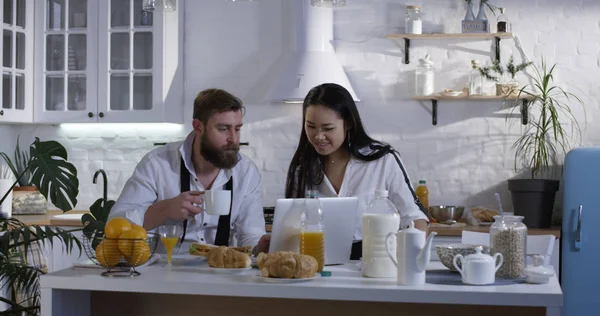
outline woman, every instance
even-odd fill
[[[427,231],[427,221],[426,210],[418,201],[406,172],[397,153],[387,144],[375,140],[368,136],[363,127],[356,105],[348,91],[338,84],[325,83],[310,90],[303,103],[303,124],[298,146],[289,167],[286,184],[286,198],[304,198],[306,190],[317,190],[321,197],[348,197],[355,196],[359,198],[359,210],[364,210],[374,197],[374,190],[384,189],[389,191],[389,198],[400,213],[402,223],[409,219],[414,220],[416,228]],[[354,236],[355,240],[362,240],[362,221],[358,218]],[[354,243],[352,251],[352,259],[359,259],[361,255],[361,243]]]

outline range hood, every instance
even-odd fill
[[[285,53],[282,67],[279,76],[275,77],[274,84],[269,93],[270,101],[278,103],[302,103],[308,92],[312,88],[323,83],[336,83],[346,88],[356,102],[360,101],[356,95],[336,55],[332,45],[333,35],[333,9],[325,7],[312,7],[309,0],[292,0],[290,5],[293,28],[292,36],[294,45],[291,51]]]

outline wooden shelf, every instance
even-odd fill
[[[507,100],[521,100],[521,121],[524,126],[528,123],[528,109],[529,101],[533,98],[527,97],[497,96],[454,96],[432,95],[429,96],[414,96],[413,99],[419,101],[431,101],[432,105],[432,125],[437,125],[437,117],[438,101],[440,100],[459,101],[457,100],[475,101],[479,100],[480,101]]]
[[[511,33],[430,33],[426,34],[389,34],[385,37],[392,40],[399,40],[403,39],[405,43],[405,47],[404,51],[405,59],[404,63],[409,65],[410,61],[409,53],[410,49],[410,41],[413,40],[445,39],[495,39],[495,58],[500,61],[500,40],[503,39],[512,38],[513,34]]]
[[[453,96],[433,95],[428,96],[416,96],[412,99],[419,100],[515,100],[530,99],[525,97],[521,97],[517,98],[518,97],[496,96],[491,95],[479,96]]]
[[[511,33],[429,33],[427,34],[390,34],[386,35],[386,38],[391,39],[402,39],[406,38],[411,39],[420,39],[424,40],[429,39],[483,39],[502,38],[500,39],[512,38],[513,34]]]

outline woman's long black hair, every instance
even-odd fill
[[[321,157],[308,140],[305,129],[306,112],[309,105],[320,105],[332,110],[337,113],[339,117],[343,119],[346,132],[346,136],[343,144],[354,158],[365,161],[372,161],[380,158],[392,151],[391,145],[375,140],[368,136],[364,128],[355,103],[350,94],[344,87],[333,83],[325,83],[311,89],[303,101],[303,115],[301,133],[297,149],[292,159],[288,170],[285,194],[287,198],[304,198],[306,189],[311,189],[322,182],[324,177],[323,162]],[[363,154],[360,150],[368,146],[371,150],[367,154]]]

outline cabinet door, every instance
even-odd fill
[[[100,120],[106,122],[163,122],[163,103],[160,98],[161,84],[162,50],[167,48],[162,46],[162,24],[164,13],[160,12],[153,13],[142,11],[143,0],[101,0],[99,4],[99,38],[100,58],[98,62],[99,68],[99,99],[98,109],[105,115]]]
[[[37,60],[35,85],[36,97],[36,106],[34,116],[34,121],[59,123],[68,122],[85,122],[96,121],[97,115],[97,42],[97,2],[93,0],[41,0],[36,2],[36,46],[35,59]]]
[[[0,9],[0,15],[3,20],[2,27],[3,39],[0,43],[0,50],[3,56],[2,67],[2,89],[0,89],[0,99],[2,103],[0,107],[0,122],[32,122],[33,118],[33,45],[34,5],[33,0],[3,0]]]

